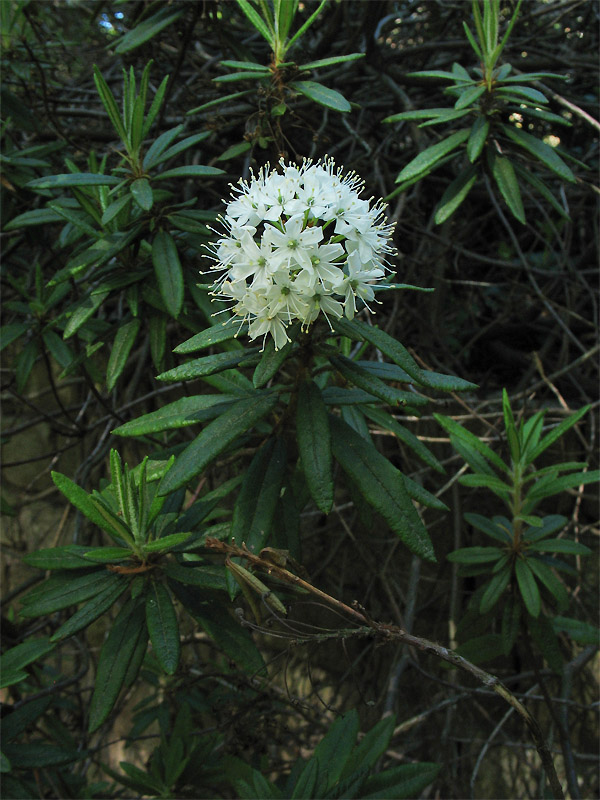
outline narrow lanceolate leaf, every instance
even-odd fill
[[[371,798],[395,798],[395,800],[403,800],[420,796],[424,788],[434,781],[441,768],[440,764],[428,762],[420,762],[412,764],[404,764],[368,777],[361,790],[361,796],[367,800]]]
[[[254,27],[266,40],[270,45],[274,45],[274,32],[271,31],[265,22],[248,0],[236,0],[239,6]]]
[[[444,473],[445,471],[441,464],[430,451],[413,433],[403,426],[399,424],[393,416],[379,409],[368,406],[363,407],[363,413],[374,422],[385,429],[390,431],[401,441],[415,452],[417,456],[434,469],[439,472]]]
[[[146,621],[154,653],[165,672],[171,675],[176,671],[179,660],[180,646],[179,628],[177,618],[168,589],[161,583],[157,581],[152,581],[146,597]]]
[[[300,65],[300,70],[302,71],[316,69],[323,67],[351,61],[365,57],[365,53],[355,53],[346,55],[330,57]]]
[[[553,572],[551,568],[538,559],[534,557],[527,559],[527,563],[537,578],[548,590],[552,594],[556,601],[558,610],[563,612],[569,606],[569,595],[564,585],[558,576]]]
[[[114,532],[112,525],[108,523],[105,517],[99,512],[96,504],[88,494],[80,487],[63,474],[56,472],[51,472],[51,476],[54,483],[73,505],[95,524],[106,532],[112,535]]]
[[[186,177],[190,178],[195,177],[204,177],[224,174],[224,171],[219,168],[201,165],[191,165],[173,168],[165,171],[155,176],[154,180],[161,180],[176,177]]]
[[[297,398],[296,431],[299,452],[306,482],[312,497],[318,508],[326,514],[332,509],[334,489],[332,466],[331,441],[327,411],[320,390],[313,381],[302,384]]]
[[[341,318],[334,321],[333,325],[336,331],[349,338],[368,341],[390,358],[399,366],[414,380],[418,383],[422,382],[423,372],[403,345],[383,331],[355,319],[351,321]]]
[[[185,12],[180,8],[166,7],[161,9],[157,13],[146,19],[137,25],[120,39],[116,46],[115,51],[120,54],[132,51],[146,42],[179,18]]]
[[[440,224],[447,220],[458,208],[465,199],[476,181],[477,177],[477,169],[473,166],[470,167],[461,172],[457,178],[447,187],[440,201],[435,214],[435,223]]]
[[[96,594],[53,634],[50,641],[57,642],[87,627],[109,609],[121,595],[129,585],[130,581],[123,576],[111,574],[112,581],[106,584],[105,588]]]
[[[359,434],[337,417],[330,417],[333,455],[353,481],[370,505],[384,517],[392,529],[402,540],[410,550],[430,562],[436,560],[429,536],[406,491],[402,475],[393,465]]]
[[[276,351],[274,342],[271,337],[266,344],[262,356],[253,373],[252,381],[255,388],[260,388],[266,385],[277,373],[282,365],[293,351],[295,338],[294,329],[299,329],[299,325],[295,324],[288,329],[288,334],[291,339],[281,348]]]
[[[187,354],[205,349],[219,343],[246,335],[248,331],[248,324],[245,323],[241,325],[232,318],[223,323],[214,325],[202,331],[174,348],[173,352],[180,354]]]
[[[217,353],[190,361],[186,363],[160,374],[156,379],[167,382],[174,382],[191,380],[204,376],[215,374],[255,359],[260,349],[256,348],[239,349],[234,351]]]
[[[223,411],[229,405],[239,400],[239,396],[214,394],[215,395],[201,395],[181,398],[155,411],[126,423],[113,430],[112,433],[121,436],[140,436],[161,431],[185,427],[212,419]]]
[[[541,596],[533,573],[529,566],[527,561],[519,557],[515,563],[515,572],[519,589],[525,605],[530,615],[536,618],[539,614],[541,609]]]
[[[290,83],[290,87],[294,89],[312,101],[339,112],[349,112],[351,109],[351,105],[347,99],[340,93],[317,82],[311,81],[295,81]]]
[[[121,179],[108,175],[104,175],[96,173],[67,173],[49,176],[32,180],[25,184],[26,187],[34,189],[48,189],[78,186],[109,186],[118,184]]]
[[[84,555],[89,549],[88,547],[76,545],[66,545],[58,547],[39,550],[28,554],[23,557],[23,561],[31,566],[46,570],[64,570],[75,569],[96,568],[96,564],[91,563],[85,560]]]
[[[480,602],[480,614],[486,613],[494,607],[504,592],[511,578],[511,570],[509,566],[506,566],[494,575],[487,585]]]
[[[148,211],[152,208],[153,202],[153,193],[150,183],[147,178],[138,178],[131,183],[130,187],[130,191],[135,201],[143,211]]]
[[[78,303],[69,319],[64,331],[63,338],[68,339],[77,332],[102,304],[109,294],[108,290],[86,296]]]
[[[530,454],[530,462],[535,461],[542,452],[543,452],[556,441],[570,428],[575,424],[586,414],[591,407],[588,405],[580,409],[563,421],[542,439]]]
[[[120,326],[115,337],[111,351],[107,368],[107,377],[106,379],[108,391],[112,391],[119,377],[122,373],[127,363],[128,358],[137,336],[141,323],[140,318],[134,318],[125,323]]]
[[[145,553],[160,552],[171,549],[185,542],[193,535],[192,532],[176,532],[178,533],[169,534],[159,539],[144,545],[144,549]]]
[[[188,480],[199,474],[211,461],[239,436],[249,430],[272,410],[278,399],[272,395],[242,399],[226,411],[217,419],[210,423],[202,432],[178,457],[161,482],[158,493],[165,495],[186,484]]]
[[[0,664],[3,670],[19,670],[28,665],[49,652],[54,648],[54,644],[46,636],[41,638],[29,639],[5,652],[0,659]]]
[[[541,541],[533,542],[528,545],[528,550],[543,552],[564,553],[579,555],[589,555],[593,552],[588,547],[579,542],[566,539],[542,539]]]
[[[240,492],[234,508],[231,532],[232,541],[240,546],[243,542],[252,552],[259,552],[265,545],[270,534],[276,508],[285,472],[285,446],[282,438],[271,437],[255,455],[245,475]]]
[[[396,183],[400,183],[417,176],[431,167],[438,161],[446,155],[454,150],[467,140],[470,134],[470,128],[465,128],[453,134],[442,141],[426,149],[413,159],[406,165],[396,178]]]
[[[72,572],[63,573],[57,572],[46,581],[24,596],[21,615],[25,617],[36,617],[46,615],[78,603],[86,601],[113,584],[114,575],[104,569],[91,573],[87,571],[76,575]]]
[[[575,176],[570,169],[558,155],[554,149],[536,137],[514,127],[502,125],[502,129],[506,136],[521,147],[527,151],[560,177],[564,180],[575,182],[576,180]]]
[[[481,153],[488,136],[490,125],[489,120],[483,116],[479,116],[475,121],[472,127],[467,144],[467,154],[470,161],[474,163]]]
[[[443,428],[460,441],[464,442],[471,447],[488,461],[502,471],[506,473],[510,474],[510,469],[498,455],[486,444],[475,435],[450,418],[439,414],[434,414],[435,419]]]
[[[404,393],[393,387],[389,386],[380,379],[368,371],[352,361],[341,356],[331,356],[330,361],[346,380],[352,383],[359,388],[369,392],[391,406],[397,406],[406,402]]]
[[[142,628],[146,629],[144,604],[130,600],[121,610],[112,627],[101,651],[90,709],[88,731],[93,734],[107,718],[116,701],[123,684]]]
[[[513,166],[509,159],[499,155],[490,151],[490,155],[492,174],[501,194],[514,217],[523,224],[525,224],[525,214],[521,196],[520,190]]]
[[[315,749],[313,757],[319,764],[319,773],[328,775],[328,784],[332,786],[337,782],[350,757],[355,744],[359,726],[358,713],[354,709],[337,718],[331,726],[328,732]]]
[[[167,231],[159,231],[154,238],[152,245],[152,259],[160,293],[167,309],[171,316],[177,318],[183,305],[184,287],[183,273],[176,244],[172,236]]]

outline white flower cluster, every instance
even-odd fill
[[[299,167],[280,162],[281,171],[271,170],[268,165],[248,181],[240,181],[221,221],[227,233],[208,248],[215,263],[211,269],[224,271],[214,285],[214,295],[233,300],[233,314],[249,322],[249,337],[272,335],[277,350],[290,340],[285,329],[297,319],[307,329],[322,311],[329,322],[329,316],[354,318],[357,297],[366,305],[374,299],[373,285],[385,275],[386,256],[395,252],[390,243],[393,226],[384,222],[383,215],[384,206],[380,201],[370,208],[370,201],[359,199],[364,185],[355,174],[345,175],[329,160],[315,163],[307,160]]]

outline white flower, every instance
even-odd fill
[[[289,341],[286,327],[299,320],[305,330],[320,316],[353,318],[357,310],[357,301],[365,305],[374,300],[374,286],[388,270],[387,257],[395,252],[390,243],[393,226],[384,222],[384,206],[360,198],[362,183],[354,173],[344,175],[331,159],[314,163],[306,159],[300,167],[279,162],[279,171],[268,166],[233,188],[232,197],[221,220],[226,232],[207,248],[213,261],[212,270],[222,272],[213,285],[213,294],[231,301],[230,312],[248,323],[251,339],[271,335],[277,350]]]

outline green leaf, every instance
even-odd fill
[[[490,125],[490,121],[483,115],[477,117],[471,129],[467,144],[467,154],[470,161],[474,163],[482,151],[488,136]]]
[[[200,599],[198,591],[178,583],[172,583],[171,588],[188,613],[192,615],[223,651],[248,674],[253,675],[264,673],[265,665],[259,650],[254,643],[248,630],[240,626],[239,622],[232,617],[226,607],[212,603],[208,603]]]
[[[57,642],[87,627],[110,608],[130,585],[130,581],[120,575],[111,575],[112,582],[96,594],[60,627],[55,632],[51,638],[51,642]]]
[[[514,217],[523,224],[525,224],[525,215],[520,190],[513,166],[509,159],[489,150],[492,173],[501,194]]]
[[[497,95],[502,96],[512,96],[516,95],[530,101],[536,105],[543,104],[547,104],[548,100],[543,93],[531,87],[520,85],[512,84],[509,86],[503,86],[501,85],[496,88]]]
[[[470,128],[466,128],[457,132],[440,142],[426,149],[408,163],[399,174],[396,179],[396,183],[408,180],[419,175],[421,173],[430,168],[439,160],[454,150],[468,139],[470,132]]]
[[[239,495],[234,507],[231,531],[231,541],[240,546],[244,543],[253,552],[258,553],[267,543],[271,529],[285,473],[285,445],[282,437],[271,437],[255,454],[245,474]]]
[[[239,396],[213,394],[215,395],[201,395],[181,398],[163,407],[124,424],[113,430],[112,433],[121,436],[141,436],[161,431],[181,428],[211,419],[219,415],[229,404],[239,401]]]
[[[464,428],[459,424],[450,418],[439,414],[434,414],[434,417],[441,426],[452,435],[466,443],[483,456],[488,461],[502,471],[506,473],[511,474],[508,466],[495,454],[493,450],[476,436]]]
[[[160,162],[160,157],[169,146],[184,129],[184,125],[180,124],[175,127],[165,131],[157,137],[147,150],[143,160],[143,169],[147,171],[151,169]]]
[[[182,16],[185,10],[181,8],[177,9],[168,6],[161,8],[159,12],[146,19],[137,25],[123,36],[118,42],[115,48],[115,52],[119,54],[130,52],[143,44],[155,36]]]
[[[351,321],[343,319],[336,319],[333,323],[335,331],[344,336],[361,341],[368,341],[390,358],[406,372],[416,383],[421,383],[423,379],[423,373],[413,358],[402,344],[382,330],[368,325],[356,319]]]
[[[337,718],[331,726],[328,732],[315,748],[312,758],[318,762],[320,776],[327,776],[327,788],[331,788],[339,779],[350,757],[355,744],[358,733],[359,721],[357,711],[353,709]]]
[[[415,78],[431,78],[447,80],[454,82],[456,81],[457,77],[455,73],[449,71],[439,70],[428,70],[426,71],[419,71],[407,73],[406,77]]]
[[[303,798],[311,798],[315,796],[315,789],[320,772],[319,763],[313,756],[304,766],[297,779],[290,795],[291,800]]]
[[[207,565],[202,564],[195,568],[192,564],[185,566],[172,562],[168,562],[162,568],[163,573],[170,579],[184,584],[207,589],[226,591],[227,590],[224,567]]]
[[[225,83],[231,83],[246,80],[263,80],[269,78],[269,74],[267,71],[263,72],[253,71],[230,73],[213,78],[213,82],[222,84]]]
[[[190,165],[173,168],[165,171],[154,176],[154,180],[162,180],[177,177],[188,177],[186,178],[212,176],[224,174],[224,171],[219,168],[201,165]]]
[[[239,349],[231,351],[218,353],[192,360],[169,370],[157,376],[157,380],[169,382],[187,381],[221,372],[232,367],[245,364],[250,361],[256,361],[259,350],[257,346],[253,348]]]
[[[248,329],[248,325],[245,323],[240,326],[236,323],[234,318],[231,318],[224,323],[220,323],[204,330],[177,346],[173,352],[180,354],[186,354],[198,351],[212,346],[247,334]]]
[[[516,426],[507,391],[503,387],[502,396],[502,403],[504,423],[509,446],[509,449],[513,463],[518,463],[521,458],[521,445],[517,431]]]
[[[435,780],[441,768],[439,764],[427,762],[422,762],[411,764],[407,764],[387,770],[375,775],[368,777],[361,791],[361,797],[365,800],[385,799],[394,798],[394,800],[406,800],[420,796],[422,791]]]
[[[289,85],[298,92],[314,102],[336,111],[345,113],[351,111],[351,105],[345,97],[340,93],[317,82],[311,81],[293,81]]]
[[[481,515],[473,513],[465,513],[464,516],[465,520],[474,527],[490,536],[492,538],[505,543],[510,543],[511,539],[506,530],[495,522]]]
[[[520,592],[526,607],[530,615],[535,618],[539,616],[541,609],[541,596],[533,573],[529,566],[527,561],[519,557],[515,563],[515,572]]]
[[[537,503],[540,499],[560,493],[568,489],[591,483],[597,483],[600,478],[600,471],[596,470],[595,471],[581,472],[564,476],[545,482],[543,479],[534,484],[526,495],[526,502],[530,503],[533,502]]]
[[[333,505],[334,487],[332,467],[331,440],[327,411],[319,387],[313,381],[302,384],[298,393],[296,417],[296,434],[299,453],[306,482],[314,502],[323,513],[329,513]]]
[[[85,750],[69,749],[54,745],[41,743],[37,740],[30,743],[18,742],[4,745],[4,754],[10,761],[12,768],[27,771],[68,764],[88,756],[89,751]],[[20,794],[19,797],[31,797],[32,795]]]
[[[431,119],[439,117],[445,117],[446,114],[453,111],[453,109],[445,108],[432,108],[430,109],[421,109],[401,112],[390,116],[382,120],[383,123],[393,123],[399,121],[416,121],[424,119]]]
[[[154,653],[163,670],[170,675],[174,674],[178,666],[180,651],[179,627],[169,592],[163,584],[157,581],[151,581],[146,596],[146,622]]]
[[[298,66],[301,71],[316,69],[327,66],[331,66],[339,63],[343,63],[356,60],[365,57],[366,53],[355,53],[346,55],[330,57],[318,60]]]
[[[34,340],[30,340],[23,349],[17,356],[15,373],[16,379],[16,388],[18,394],[23,394],[35,362],[39,354],[38,349],[38,343]]]
[[[274,32],[272,32],[248,0],[236,0],[238,5],[254,27],[266,40],[273,49],[275,42]]]
[[[144,122],[142,132],[142,140],[148,135],[153,122],[159,111],[163,101],[169,79],[169,75],[166,75],[162,81],[156,92],[156,93]]]
[[[405,487],[409,497],[418,503],[427,507],[439,510],[448,511],[448,506],[427,490],[420,484],[404,475],[403,478]]]
[[[217,157],[217,161],[226,161],[236,157],[246,152],[251,149],[252,145],[250,142],[245,141],[233,145],[227,148],[222,154]]]
[[[54,644],[46,637],[28,639],[22,643],[6,651],[0,658],[0,664],[2,671],[7,670],[20,670],[45,655],[49,652],[54,649]]]
[[[131,599],[120,611],[101,650],[89,713],[88,733],[94,733],[109,715],[125,682],[126,675],[137,645],[141,630],[146,631],[144,605]]]
[[[249,430],[260,420],[272,411],[277,401],[273,395],[262,395],[241,400],[234,404],[217,419],[210,423],[194,441],[181,453],[163,479],[159,487],[158,494],[165,495],[185,485],[189,480],[197,475],[220,453],[239,436]]]
[[[552,670],[558,674],[562,674],[563,668],[563,659],[558,640],[551,621],[544,614],[540,614],[538,618],[527,617],[527,627],[533,640],[543,655],[546,661]]]
[[[86,571],[82,574],[67,573],[57,572],[46,581],[23,597],[23,607],[20,612],[22,616],[27,618],[43,616],[90,599],[110,586],[114,585],[114,575],[103,568],[95,572]]]
[[[152,260],[159,290],[168,312],[172,317],[177,318],[182,309],[184,293],[184,284],[183,273],[176,244],[172,236],[167,231],[159,231],[154,238],[152,245]]]
[[[145,553],[162,552],[166,550],[169,550],[187,541],[193,534],[192,532],[177,532],[164,536],[157,540],[150,542],[144,544],[143,548]]]
[[[266,385],[277,373],[282,365],[287,359],[293,351],[295,335],[299,330],[299,325],[293,325],[287,330],[291,340],[286,343],[282,348],[275,349],[275,344],[272,338],[265,344],[262,356],[254,371],[252,381],[255,388],[259,389]]]
[[[556,632],[566,632],[572,640],[582,645],[594,645],[599,646],[600,642],[600,631],[597,627],[586,622],[562,616],[557,616],[552,619],[552,626]]]
[[[375,763],[386,751],[394,730],[396,720],[395,715],[391,714],[380,720],[362,739],[358,745],[353,751],[351,758],[347,763],[340,777],[345,778],[363,769],[371,769]]]
[[[254,70],[270,74],[268,67],[255,62],[247,61],[226,60],[218,62],[220,65],[226,67],[245,71],[250,70]]]
[[[339,356],[331,355],[329,361],[339,371],[344,378],[358,387],[391,405],[397,406],[404,402],[404,393],[400,393],[397,389],[386,384],[376,376],[349,359]]]
[[[89,547],[74,545],[67,545],[58,547],[39,550],[28,554],[23,557],[23,561],[30,566],[45,570],[50,570],[91,569],[96,568],[96,564],[91,564],[85,560],[84,555],[89,549]],[[89,496],[82,491],[86,498]]]
[[[535,461],[539,456],[543,452],[563,435],[569,429],[574,425],[587,413],[591,406],[586,405],[564,420],[542,439],[539,443],[533,450],[530,455],[530,462]]]
[[[379,409],[369,406],[365,406],[362,410],[367,417],[381,427],[392,432],[397,438],[415,452],[418,457],[438,472],[445,473],[444,467],[422,442],[410,431],[403,426],[399,424],[393,416]]]
[[[44,189],[63,188],[77,186],[109,186],[119,184],[121,179],[108,175],[104,175],[96,173],[68,173],[49,176],[32,180],[25,184],[26,188],[37,189]]]
[[[515,127],[501,125],[502,129],[506,136],[518,145],[527,151],[562,179],[571,182],[576,182],[575,176],[570,169],[558,155],[553,148],[537,138]]]
[[[2,229],[6,232],[26,227],[62,222],[63,217],[54,210],[48,208],[43,209],[37,209],[25,212],[15,217],[6,224]]]
[[[523,541],[534,542],[544,538],[557,531],[561,530],[567,525],[568,521],[567,517],[560,515],[550,515],[543,518],[542,525],[528,528],[523,534]]]
[[[477,179],[477,169],[473,166],[462,171],[459,175],[447,188],[442,196],[435,213],[435,223],[439,225],[448,219],[464,201]]]
[[[138,178],[131,183],[130,187],[130,191],[135,201],[140,208],[145,211],[149,211],[152,207],[154,201],[152,189],[150,183],[147,178]]]
[[[459,478],[459,482],[463,485],[473,487],[484,487],[489,489],[503,499],[511,494],[511,487],[502,481],[494,475],[487,475],[477,474],[469,475],[469,474]]]
[[[430,561],[435,561],[434,551],[428,534],[407,493],[401,473],[369,443],[338,417],[330,417],[333,455],[354,482],[365,498],[386,520],[392,529],[402,540],[411,551]]]
[[[498,571],[492,578],[486,586],[485,590],[482,595],[479,608],[480,614],[485,614],[493,608],[504,592],[507,587],[511,577],[511,568],[507,566]]]
[[[570,220],[571,218],[563,206],[548,187],[528,169],[524,168],[518,164],[514,164],[514,168],[519,178],[530,184],[535,190],[539,192],[550,205],[565,219]]]
[[[112,391],[116,384],[119,377],[125,368],[132,348],[134,344],[141,325],[141,319],[135,318],[121,324],[117,331],[111,351],[108,363],[106,381],[108,392]]]
[[[473,547],[460,548],[449,553],[447,559],[452,562],[467,564],[478,564],[496,561],[504,555],[504,550],[498,547],[488,547],[477,546]]]
[[[458,110],[470,106],[486,92],[486,87],[481,85],[474,85],[462,91],[455,103],[454,108]]]
[[[564,611],[569,606],[569,595],[564,585],[549,567],[540,560],[534,557],[527,558],[528,565],[536,577],[548,590],[556,600],[558,611]]]
[[[528,551],[543,552],[564,553],[578,555],[588,555],[592,554],[592,550],[583,544],[571,540],[554,538],[556,539],[541,539],[543,540],[528,543],[527,547]]]
[[[81,301],[77,303],[69,318],[62,338],[67,339],[74,335],[96,311],[102,304],[111,292],[107,290],[85,296]]]

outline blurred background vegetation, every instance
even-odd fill
[[[525,0],[502,56],[515,73],[559,73],[529,84],[547,98],[546,117],[507,107],[497,117],[551,146],[574,175],[566,181],[525,150],[511,151],[519,180],[524,220],[498,189],[487,161],[457,211],[440,222],[437,204],[465,167],[464,152],[400,185],[395,179],[414,158],[462,126],[460,120],[422,127],[415,117],[383,123],[391,115],[446,106],[448,79],[414,73],[478,67],[462,24],[473,26],[470,5],[462,0],[331,0],[275,70],[269,45],[234,0],[5,2],[0,3],[2,54],[2,404],[3,408],[2,571],[3,653],[35,633],[55,630],[58,621],[20,618],[20,595],[43,576],[20,561],[26,553],[67,543],[101,544],[97,532],[84,526],[49,479],[56,469],[88,489],[108,477],[108,449],[117,446],[128,463],[139,463],[149,451],[148,442],[114,437],[111,430],[184,395],[182,386],[158,383],[154,376],[176,365],[175,346],[215,322],[200,272],[209,266],[202,252],[231,183],[268,162],[330,156],[366,181],[365,197],[388,197],[388,218],[395,223],[396,281],[435,289],[435,293],[378,294],[376,324],[398,339],[429,369],[452,373],[480,386],[476,392],[436,399],[421,416],[400,418],[428,446],[447,470],[442,476],[384,429],[377,442],[389,459],[451,508],[451,514],[426,508],[423,515],[439,563],[425,564],[401,550],[350,491],[340,493],[330,516],[308,506],[301,519],[302,561],[314,584],[335,597],[358,601],[373,617],[453,647],[477,640],[467,655],[501,677],[518,697],[526,697],[548,738],[561,778],[571,769],[570,796],[598,796],[596,644],[598,573],[592,558],[566,577],[573,614],[588,627],[557,635],[565,667],[560,675],[545,661],[533,666],[527,642],[519,641],[508,657],[496,649],[490,619],[466,613],[479,581],[445,559],[450,550],[481,543],[479,533],[462,518],[468,512],[492,516],[503,511],[498,497],[457,483],[462,464],[432,411],[453,417],[504,456],[501,391],[506,388],[516,416],[547,408],[545,424],[555,425],[586,404],[593,408],[540,462],[572,461],[597,466],[598,350],[598,3],[585,0]],[[223,775],[250,763],[272,777],[286,775],[298,756],[308,757],[339,712],[356,707],[364,731],[391,711],[398,722],[385,755],[386,767],[422,761],[443,765],[424,797],[538,797],[539,761],[522,723],[495,696],[420,652],[360,639],[295,646],[261,632],[256,638],[273,675],[267,685],[238,670],[190,620],[182,624],[182,662],[176,675],[165,677],[148,655],[141,677],[122,701],[112,725],[82,742],[94,670],[108,624],[103,620],[29,672],[28,694],[38,705],[14,735],[57,748],[37,761],[19,763],[4,783],[5,797],[236,796]],[[101,100],[98,73],[119,106],[124,88],[123,69],[140,79],[149,62],[147,112],[161,85],[164,97],[143,140],[176,147],[166,160],[122,160],[124,148]],[[593,548],[597,535],[597,488],[566,490],[545,512],[567,516],[574,538]],[[146,769],[151,758],[165,766],[168,741],[179,740],[184,750],[195,736],[203,743],[193,759],[222,766],[161,776],[160,791],[130,769],[124,780],[119,761]],[[129,192],[110,212],[93,210],[105,187],[47,182],[46,175],[118,174]],[[237,474],[225,456],[204,475],[198,493],[213,490]],[[2,690],[3,712],[32,708],[17,685]],[[297,610],[301,624],[337,627],[320,607]],[[153,262],[153,248],[169,250],[173,273],[161,276]],[[503,157],[507,143],[491,134],[488,147]],[[302,23],[320,4],[308,1],[297,8]],[[251,61],[268,69],[255,75],[234,65]],[[502,5],[501,25],[505,28],[516,4]],[[364,56],[328,66],[326,59],[357,53]],[[543,178],[545,194],[525,177]],[[121,268],[118,278],[107,268],[116,261]],[[543,697],[551,693],[554,715]]]

